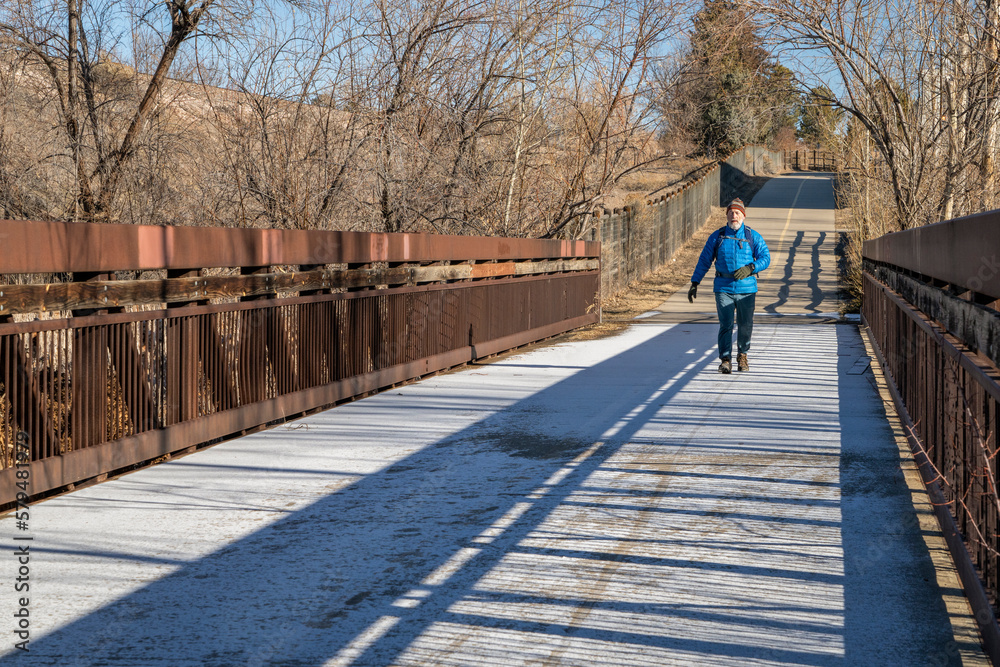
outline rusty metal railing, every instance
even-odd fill
[[[31,495],[44,493],[297,415],[598,321],[600,243],[587,242],[385,234],[0,222],[5,251],[0,261],[0,272],[22,284],[0,284],[0,501],[8,505],[16,496],[16,462],[30,464]]]
[[[996,430],[1000,416],[1000,313],[996,308],[1000,294],[1000,266],[994,253],[1000,248],[1000,214],[993,212],[884,236],[864,243],[864,297],[862,314],[909,434],[914,450],[959,568],[990,652],[1000,657],[1000,633],[982,585],[993,600],[1000,599],[1000,568],[997,563],[1000,546],[1000,504]]]

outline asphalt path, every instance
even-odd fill
[[[758,293],[755,306],[756,322],[780,321],[784,323],[831,323],[840,321],[841,301],[838,286],[836,251],[838,236],[835,225],[832,174],[801,172],[772,179],[756,194],[747,208],[746,224],[763,235],[772,256],[771,266],[758,277]],[[660,321],[717,322],[711,285],[714,271],[710,270],[700,287],[698,296],[693,304],[687,301],[687,289],[679,291],[658,309]]]
[[[7,624],[2,665],[811,665],[984,665],[976,632],[919,478],[884,410],[868,353],[856,325],[838,323],[831,261],[834,238],[828,176],[790,175],[769,182],[748,209],[750,225],[764,233],[777,258],[763,279],[749,373],[718,374],[709,291],[693,305],[672,299],[622,333],[606,339],[547,345],[392,390],[31,507],[30,653],[16,650],[14,517],[0,519],[8,554],[0,559],[6,585],[0,615]]]

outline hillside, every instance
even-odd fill
[[[113,182],[101,169],[112,161],[149,85],[149,77],[115,62],[102,63],[89,72],[77,115],[83,131],[75,158],[66,120],[66,104],[60,93],[65,68],[52,70],[24,53],[9,50],[4,54],[0,87],[0,202],[6,219],[89,220],[124,223],[404,231],[521,236],[540,236],[562,220],[573,219],[563,234],[582,234],[590,211],[634,203],[674,185],[705,161],[667,154],[651,130],[627,119],[604,118],[606,137],[597,148],[584,146],[590,128],[582,117],[568,117],[563,125],[512,121],[510,99],[475,111],[476,118],[456,117],[455,110],[420,104],[404,111],[373,107],[346,108],[345,100],[326,97],[297,100],[170,79],[164,81],[154,108]],[[105,190],[106,204],[97,214],[84,210],[82,193]],[[613,166],[590,152],[613,149],[619,157]]]

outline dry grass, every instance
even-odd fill
[[[659,196],[678,187],[685,179],[714,162],[705,158],[695,159],[679,156],[664,156],[659,163],[646,169],[632,173],[620,179],[614,188],[604,196],[595,207],[610,210],[637,203],[645,203],[648,199]]]

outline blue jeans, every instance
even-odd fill
[[[756,293],[734,294],[716,291],[715,295],[719,322],[718,346],[720,359],[730,359],[732,355],[732,332],[734,324],[734,310],[737,329],[737,339],[738,353],[747,353],[750,347]]]

